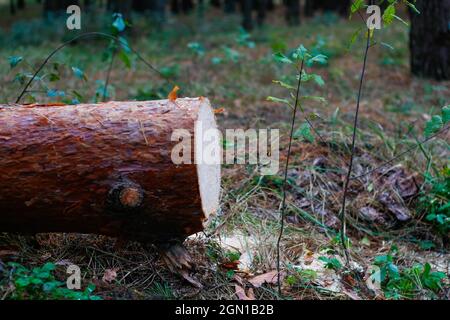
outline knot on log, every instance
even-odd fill
[[[119,213],[134,212],[139,210],[143,202],[144,194],[142,188],[138,185],[134,183],[128,181],[118,183],[112,187],[107,196],[107,208],[111,211],[115,213]]]

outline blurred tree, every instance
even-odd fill
[[[132,1],[130,0],[108,0],[107,5],[107,9],[112,12],[117,13],[121,13],[126,20],[130,21],[131,17],[130,15],[132,6]]]
[[[43,9],[44,15],[47,19],[66,14],[67,7],[71,5],[79,5],[79,1],[77,0],[44,0],[43,3]]]
[[[14,0],[10,0],[10,13],[13,15],[17,14],[16,13],[16,9]]]
[[[422,77],[433,78],[437,80],[450,80],[450,0],[416,0],[416,6],[420,13],[418,14],[410,10],[411,21],[410,38],[410,48],[411,54],[410,56],[411,70],[413,74]]]
[[[299,25],[300,23],[300,1],[298,0],[284,0],[284,4],[286,8],[286,12],[285,14],[287,23],[292,26]]]
[[[192,11],[194,7],[194,5],[193,0],[171,0],[170,4],[171,8],[171,12],[175,14],[180,14],[178,13],[182,12],[186,14]]]
[[[241,9],[243,17],[243,21],[242,24],[243,28],[249,31],[253,29],[253,22],[252,11],[253,5],[252,0],[241,0]]]
[[[224,12],[227,13],[235,13],[236,11],[236,0],[225,0],[224,3]]]
[[[25,9],[26,5],[25,0],[17,0],[17,8],[20,9]]]
[[[210,0],[210,4],[215,7],[218,8],[222,7],[221,6],[221,0]]]
[[[338,0],[340,1],[334,0],[306,0],[305,7],[305,16],[313,16],[316,11],[324,11],[322,12],[330,11],[334,11],[338,13],[343,16],[347,16],[349,12],[350,0]]]
[[[266,17],[266,13],[268,8],[268,0],[240,0],[241,8],[243,17],[243,21],[242,26],[247,30],[253,30],[253,10],[257,11],[257,24],[261,27],[264,23]]]

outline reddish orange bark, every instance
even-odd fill
[[[202,209],[196,165],[174,165],[171,160],[171,150],[175,143],[171,141],[172,131],[177,128],[184,128],[194,132],[194,125],[201,103],[208,103],[206,99],[187,99],[177,99],[176,104],[167,100],[143,102],[112,102],[96,105],[58,106],[20,105],[0,106],[0,231],[29,233],[58,232],[95,233],[143,241],[164,241],[183,238],[203,229],[205,214]]]

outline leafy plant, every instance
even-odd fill
[[[57,280],[53,274],[53,272],[56,268],[55,264],[51,263],[47,263],[40,267],[36,267],[31,270],[17,263],[10,262],[8,265],[10,267],[9,271],[3,271],[9,273],[9,276],[4,278],[6,279],[10,278],[14,289],[9,298],[15,300],[31,299],[32,300],[51,300],[55,299],[70,300],[100,300],[101,298],[92,294],[95,289],[95,285],[91,284],[83,291],[78,291],[67,289],[65,283]]]
[[[334,258],[329,258],[324,256],[321,256],[320,258],[319,256],[319,260],[325,263],[325,268],[330,269],[332,269],[337,271],[341,269],[342,268],[342,264],[341,263],[338,259]]]
[[[189,42],[187,46],[195,55],[200,57],[204,56],[206,51],[205,50],[204,46],[200,43],[198,42]]]
[[[301,269],[295,268],[297,269],[294,269],[292,274],[288,275],[285,280],[287,284],[291,286],[302,285],[307,285],[317,279],[318,275],[316,271],[311,269]]]
[[[290,56],[287,56],[280,52],[273,55],[275,61],[283,64],[292,65],[296,73],[294,77],[287,77],[287,80],[273,80],[274,83],[280,86],[288,91],[290,97],[281,98],[270,96],[266,100],[287,105],[293,109],[295,104],[297,87],[289,81],[292,78],[298,82],[307,83],[312,81],[319,86],[323,86],[325,83],[320,75],[312,73],[307,73],[305,66],[309,67],[318,64],[326,64],[328,57],[320,53],[312,54],[301,44],[297,49],[292,52]],[[300,138],[309,142],[314,142],[314,135],[312,134],[313,126],[307,117],[305,117],[305,122],[294,132],[294,138]],[[304,112],[303,105],[304,101],[309,100],[318,101],[322,103],[326,102],[325,98],[317,96],[311,96],[303,95],[298,98],[298,106],[302,112]],[[300,71],[300,65],[303,60],[303,67]]]
[[[394,245],[386,255],[377,256],[374,261],[374,264],[380,268],[380,284],[387,298],[399,299],[402,298],[413,298],[415,297],[424,290],[429,290],[432,295],[443,289],[443,281],[446,277],[445,273],[441,272],[432,272],[429,262],[424,265],[418,264],[410,268],[406,268],[401,271],[394,261],[398,250]]]
[[[175,299],[176,297],[173,291],[170,286],[166,283],[165,282],[163,283],[155,282],[153,286],[150,289],[150,293],[158,298],[160,298],[168,300]]]
[[[439,174],[440,175],[434,177],[430,174],[425,174],[425,183],[430,186],[429,191],[423,191],[419,199],[419,210],[425,213],[425,219],[433,225],[441,235],[447,236],[450,229],[450,167],[446,166]]]

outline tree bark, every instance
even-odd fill
[[[450,7],[450,0],[417,0],[416,6],[420,13],[420,15],[410,11],[411,18],[410,41],[410,58],[411,70],[414,75],[421,77],[432,78],[438,80],[450,80],[450,31],[449,27]]]
[[[241,8],[243,20],[242,22],[242,26],[245,30],[250,31],[253,29],[253,15],[252,17],[253,1],[251,0],[242,0],[241,3]]]
[[[10,13],[11,15],[15,15],[16,13],[16,9],[15,5],[14,0],[10,0]]]
[[[298,0],[285,0],[286,12],[285,14],[288,25],[295,26],[300,24],[300,1]]]
[[[171,157],[172,149],[180,141],[171,141],[174,129],[186,129],[193,135],[196,120],[201,120],[203,126],[215,128],[215,120],[208,100],[201,98],[184,98],[171,102],[166,100],[143,102],[112,102],[96,105],[58,106],[20,105],[0,106],[0,202],[0,232],[40,233],[45,232],[68,232],[100,234],[147,242],[161,242],[180,240],[203,229],[203,224],[208,215],[217,209],[220,186],[220,165],[188,164],[174,164]],[[196,137],[187,139],[192,143]]]

